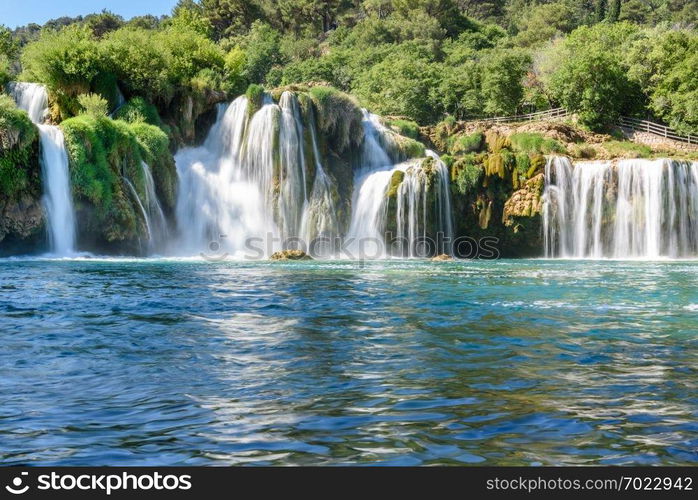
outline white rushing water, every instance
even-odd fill
[[[571,163],[569,159],[562,157],[550,157],[546,165],[543,216],[545,251],[547,257],[602,258],[673,258],[698,256],[698,162],[667,160],[621,160],[616,163],[608,161]]]
[[[243,254],[251,242],[266,255],[283,247],[282,241],[300,237],[310,238],[336,229],[334,219],[326,213],[332,206],[329,183],[317,152],[314,126],[311,131],[316,174],[310,197],[307,188],[308,173],[304,149],[304,129],[297,97],[289,92],[284,92],[278,105],[267,95],[263,106],[248,120],[247,113],[248,101],[243,95],[228,106],[219,108],[219,117],[202,147],[181,150],[175,157],[180,178],[177,217],[181,243],[178,247],[186,253],[200,251],[214,244],[235,255]]]
[[[392,135],[380,122],[376,115],[365,112],[363,122],[365,137],[362,152],[362,167],[355,175],[351,222],[347,237],[357,242],[350,247],[353,251],[373,255],[395,255],[412,257],[425,256],[418,243],[431,237],[435,244],[425,248],[432,253],[450,253],[449,242],[453,236],[448,168],[433,151],[427,150],[426,154],[433,159],[433,177],[437,182],[429,183],[429,174],[422,169],[422,159],[409,160],[395,164],[388,153],[393,148]],[[397,189],[394,214],[395,220],[391,220],[390,199],[386,196],[393,176],[398,171],[402,172],[403,178]],[[386,232],[394,223],[395,233],[391,235],[396,241],[385,241]],[[429,192],[434,190],[433,205],[428,204]]]
[[[68,160],[63,134],[59,127],[51,125],[44,124],[48,103],[48,96],[45,88],[38,84],[22,82],[11,83],[11,93],[20,108],[25,110],[39,129],[41,148],[42,181],[44,193],[43,201],[46,213],[50,246],[52,253],[61,256],[72,255],[75,251],[76,226],[71,193]]]
[[[341,225],[336,199],[338,187],[333,176],[329,174],[319,149],[314,111],[303,114],[298,97],[290,92],[283,92],[277,104],[266,94],[261,109],[249,117],[247,97],[240,97],[227,107],[221,105],[217,119],[202,147],[180,149],[175,158],[180,179],[177,212],[179,238],[176,247],[183,256],[214,249],[217,253],[237,256],[257,254],[252,246],[264,255],[292,246],[289,241],[299,238],[306,244],[320,236],[331,237],[340,236]],[[390,155],[392,135],[378,121],[377,116],[364,113],[365,137],[356,168],[351,219],[347,236],[357,239],[373,238],[382,244],[386,227],[387,201],[386,192],[392,173],[399,169],[406,174],[398,194],[399,233],[406,238],[413,239],[427,235],[426,222],[433,221],[449,236],[452,232],[447,167],[431,152],[438,182],[430,184],[420,166],[420,159],[396,164]],[[427,193],[435,192],[437,204],[427,206]]]

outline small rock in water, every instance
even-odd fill
[[[454,260],[452,259],[454,258],[449,255],[445,254],[441,254],[432,258],[431,261],[449,261]]]
[[[284,250],[273,253],[270,258],[272,260],[312,260],[312,257],[301,250]]]

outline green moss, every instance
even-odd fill
[[[466,195],[475,191],[479,188],[484,174],[484,170],[482,165],[475,155],[469,155],[457,160],[453,165],[451,171],[451,176],[456,185],[457,189],[460,194]]]
[[[386,197],[391,198],[395,198],[397,194],[400,185],[404,179],[404,171],[396,170],[392,175],[390,181],[386,194]]]
[[[136,123],[143,122],[165,129],[161,118],[155,106],[142,97],[134,97],[124,104],[115,114],[116,119],[125,121],[131,123]]]
[[[529,155],[525,153],[516,154],[515,160],[516,170],[520,176],[527,177],[528,172],[531,167],[531,159]]]
[[[542,155],[539,154],[530,156],[530,167],[525,176],[530,179],[537,173],[543,170],[546,164],[546,158]]]
[[[404,119],[395,119],[393,120],[386,120],[386,125],[393,130],[399,134],[416,140],[419,138],[419,125],[415,122],[410,120]]]
[[[250,84],[246,91],[246,95],[248,103],[247,106],[247,112],[249,117],[255,114],[261,108],[263,104],[264,94],[264,87],[260,85],[256,84]]]
[[[332,87],[318,86],[310,89],[309,94],[316,108],[317,124],[320,131],[326,135],[330,146],[337,154],[341,154],[351,147],[358,147],[363,140],[362,114],[356,99]]]
[[[499,153],[503,149],[510,147],[510,143],[507,137],[504,136],[493,130],[488,130],[485,136],[486,143],[490,152],[495,153]]]
[[[177,176],[175,163],[170,151],[168,136],[159,128],[139,121],[131,125],[130,129],[134,133],[140,149],[141,157],[150,166],[158,198],[166,212],[171,212],[175,209],[177,186]]]
[[[634,158],[647,158],[652,156],[652,149],[648,146],[632,142],[624,141],[610,141],[603,144],[603,146],[612,156],[620,156]]]
[[[18,109],[12,99],[5,95],[0,95],[0,197],[9,198],[14,198],[23,192],[34,189],[38,184],[39,171],[38,160],[38,131],[24,111]]]
[[[137,247],[139,238],[143,237],[146,229],[137,205],[124,180],[129,179],[139,197],[143,200],[145,185],[141,163],[144,159],[150,164],[158,193],[165,207],[171,210],[174,204],[175,175],[173,161],[170,156],[167,136],[157,127],[141,122],[130,124],[124,121],[92,116],[82,115],[62,122],[70,163],[71,183],[79,221],[80,231],[79,237],[94,242],[95,248],[124,249],[132,250]]]
[[[566,151],[564,146],[554,139],[545,137],[538,133],[522,132],[513,134],[509,138],[512,149],[518,152],[533,154],[537,153],[548,154],[558,153],[563,155]]]
[[[477,131],[471,134],[458,135],[449,139],[449,152],[454,155],[458,155],[482,151],[485,145],[485,136],[481,131]]]

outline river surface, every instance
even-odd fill
[[[452,465],[698,464],[698,261],[650,262],[532,260],[468,261],[437,263],[419,261],[274,263],[96,259],[58,260],[8,259],[0,261],[0,464],[73,465],[323,465],[327,464]]]

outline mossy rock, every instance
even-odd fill
[[[487,143],[488,148],[491,153],[499,153],[503,149],[510,147],[510,143],[508,138],[494,130],[488,130],[485,135],[486,145]]]
[[[363,141],[363,128],[362,124],[363,116],[358,103],[353,97],[332,87],[317,86],[310,89],[309,95],[315,105],[317,113],[317,123],[319,131],[326,136],[330,146],[339,156],[350,148],[358,148]]]
[[[148,162],[152,172],[157,194],[166,213],[171,214],[174,208],[176,192],[176,173],[173,160],[169,151],[167,135],[157,127],[141,122],[132,124],[119,120],[82,115],[62,122],[70,164],[71,184],[78,222],[78,243],[87,250],[109,253],[137,253],[141,251],[141,243],[147,236],[147,230],[143,216],[129,184],[133,187],[139,199],[145,199],[145,179],[143,174],[142,161]]]
[[[248,117],[252,116],[262,107],[264,98],[264,87],[260,85],[256,84],[250,84],[247,89],[246,93],[247,103],[247,111]]]
[[[271,255],[270,260],[292,260],[296,261],[301,260],[313,260],[311,256],[301,250],[283,250],[274,253]]]
[[[391,198],[391,199],[396,197],[400,185],[403,181],[405,176],[404,172],[400,170],[396,170],[392,175],[389,184],[388,188],[386,192],[386,197]]]

